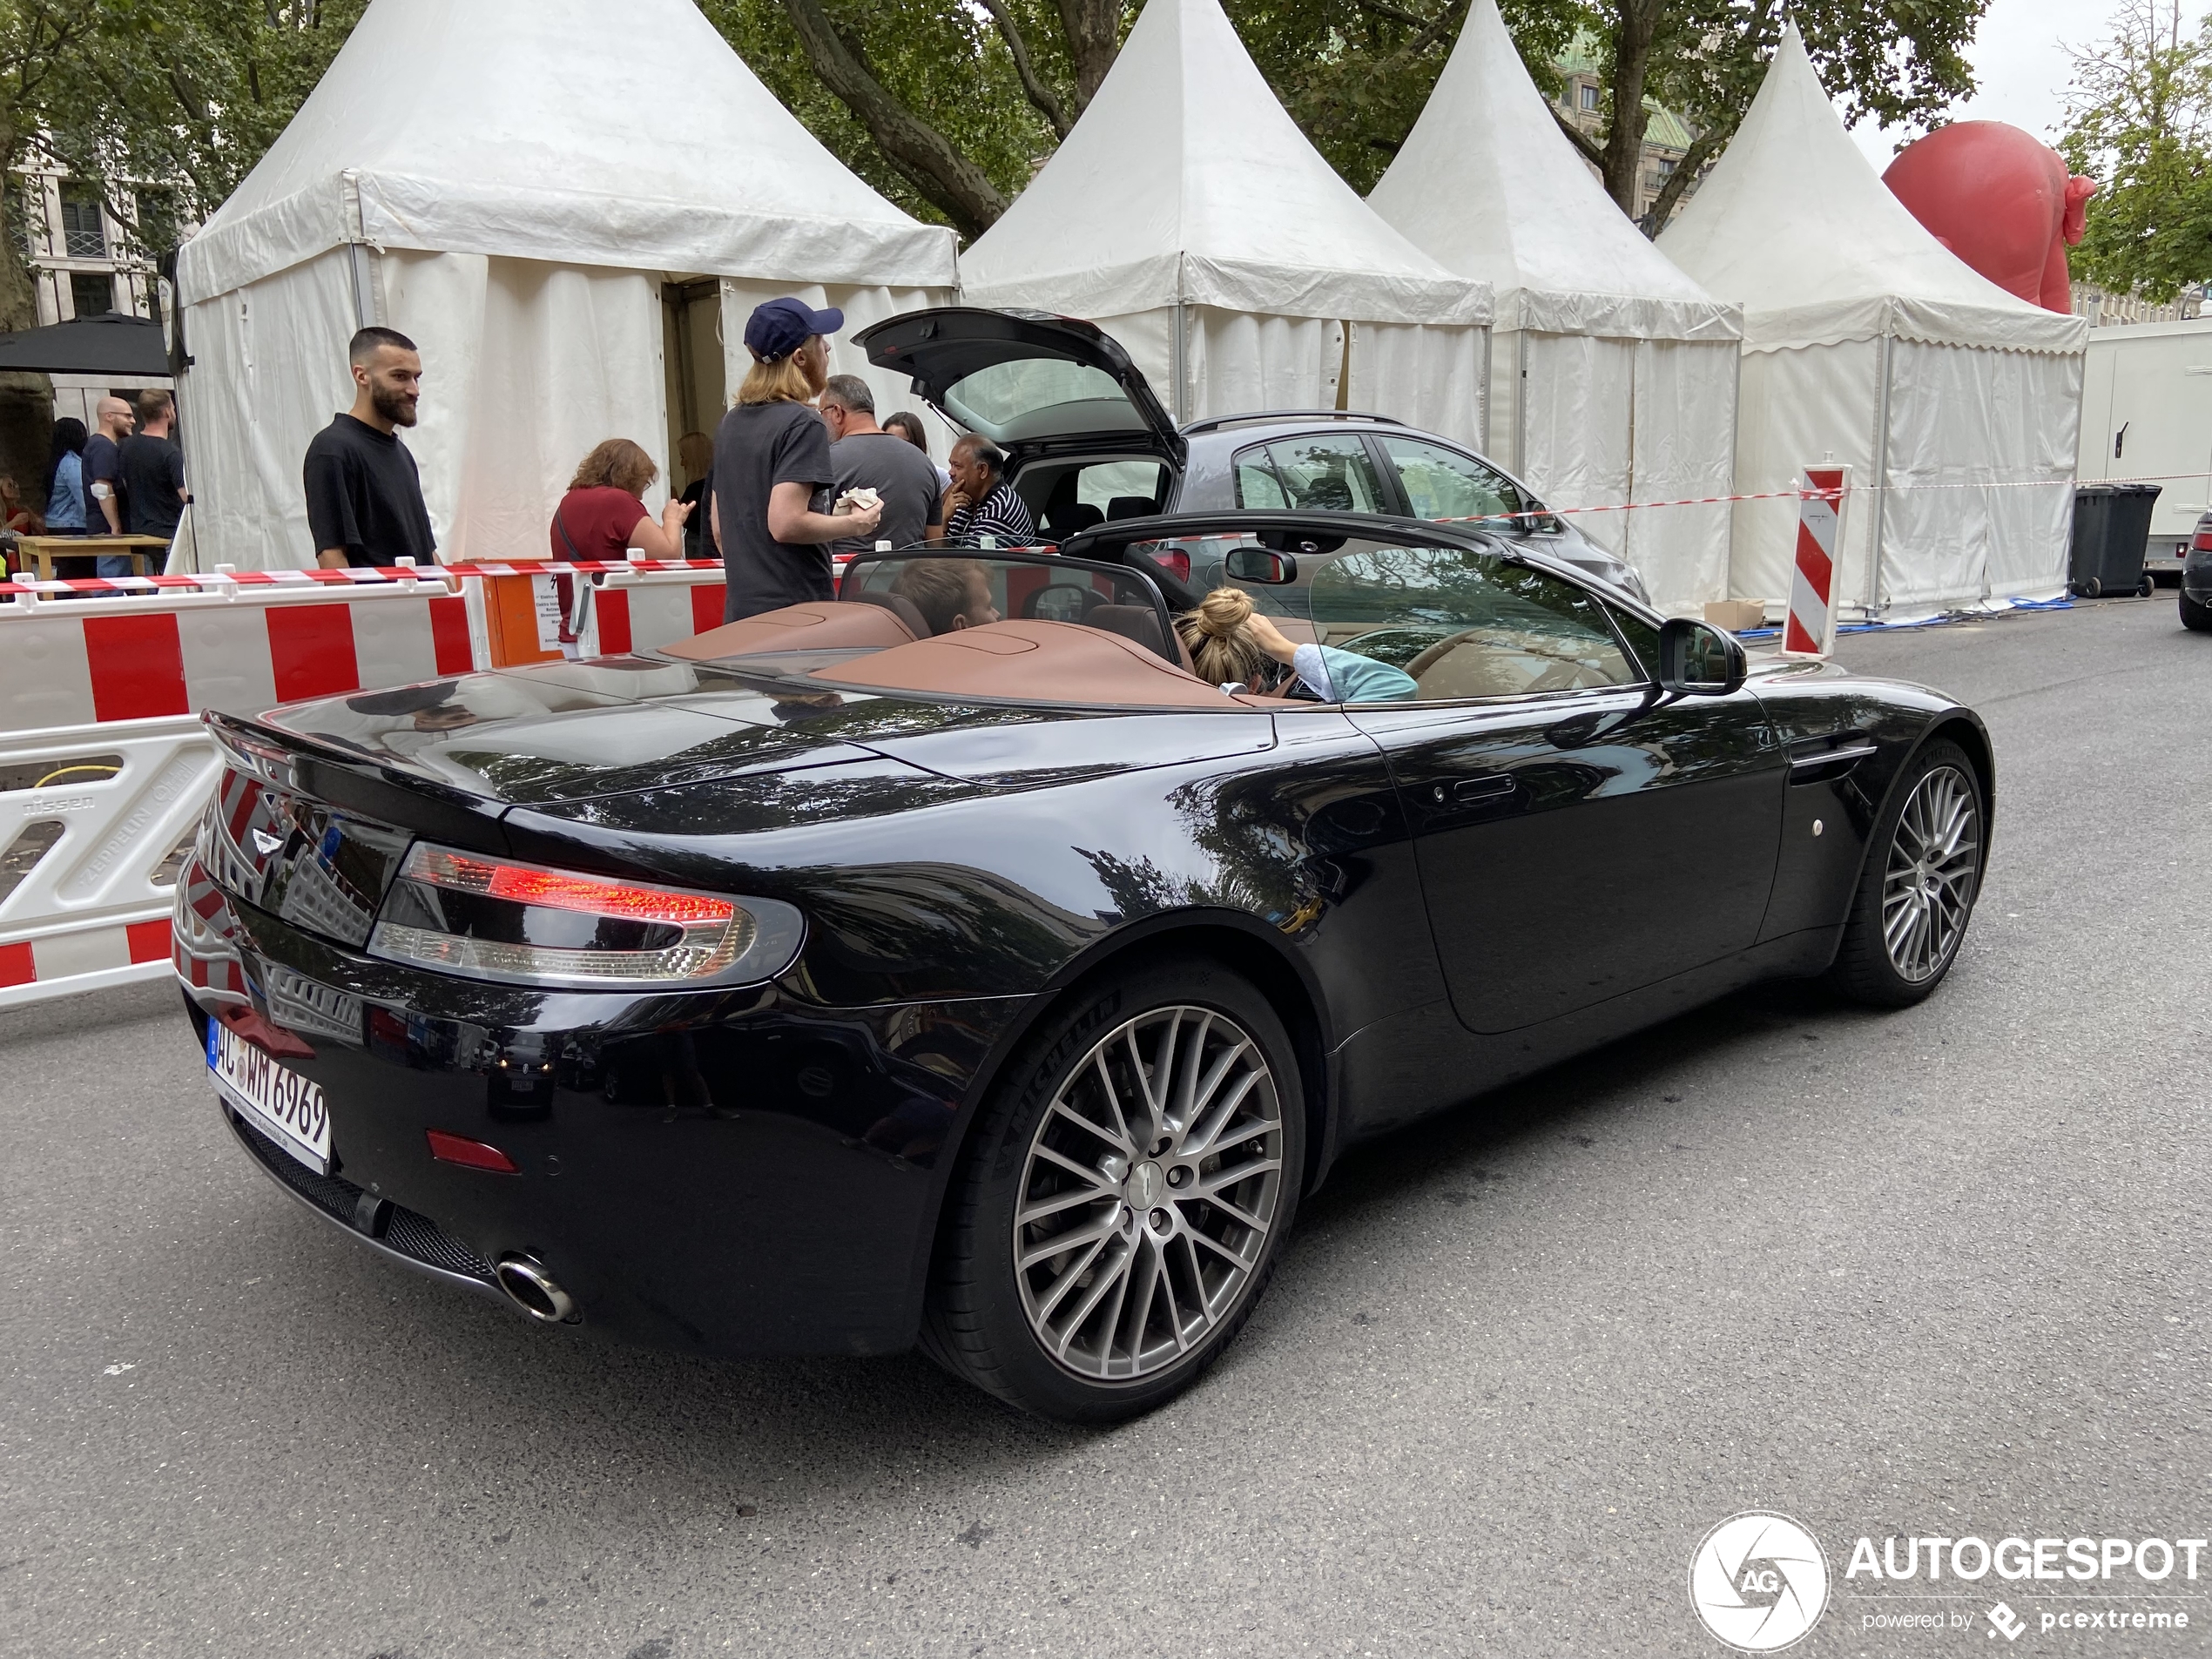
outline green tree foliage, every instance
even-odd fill
[[[873,186],[911,212],[977,235],[1003,208],[1057,144],[1058,132],[1027,97],[1014,55],[988,10],[941,0],[699,0],[703,11],[763,81],[829,149]],[[1073,78],[1062,33],[1035,0],[1001,0],[1043,84],[1072,101]],[[849,82],[833,91],[802,37],[794,10],[828,31],[827,51],[841,48]],[[907,130],[893,136],[887,124],[901,117]]]
[[[44,127],[57,77],[87,29],[87,19],[77,7],[40,3],[36,0],[6,0],[0,3],[0,331],[26,327],[36,320],[35,300],[24,256],[24,206],[14,172]]]
[[[777,92],[851,166],[901,203],[974,236],[994,221],[1086,103],[1138,8],[1122,0],[700,0],[708,15]],[[1595,140],[1562,120],[1561,128],[1627,211],[1636,197],[1649,100],[1683,115],[1698,138],[1646,219],[1655,235],[1703,166],[1727,143],[1756,92],[1784,24],[1783,0],[1501,0],[1507,24],[1540,87],[1559,90],[1553,62],[1579,35],[1600,63],[1608,118]],[[1465,20],[1467,0],[1224,0],[1246,47],[1302,129],[1357,191],[1371,189],[1423,108]],[[1807,0],[1791,8],[1824,84],[1852,116],[1890,125],[1928,123],[1973,85],[1963,55],[1987,0]]]
[[[2117,292],[2135,292],[2155,304],[2169,303],[2185,285],[2212,280],[2212,18],[2187,32],[2179,1],[2129,0],[2113,18],[2107,39],[2075,55],[2075,73],[2059,148],[2073,171],[2099,179],[2101,188],[2087,203],[2085,238],[2068,260],[2074,273]]]
[[[287,124],[365,11],[368,0],[91,0],[77,9],[85,25],[57,64],[41,112],[45,146],[70,172],[108,185],[111,205],[127,222],[131,199],[138,203],[138,240],[155,256],[174,246],[183,225],[203,219],[231,192]]]
[[[1466,0],[1230,0],[1227,7],[1252,57],[1293,117],[1329,162],[1363,196],[1373,188],[1424,107],[1466,20]],[[1561,78],[1551,65],[1595,15],[1566,0],[1503,0],[1501,9],[1525,64],[1541,88],[1555,97]]]

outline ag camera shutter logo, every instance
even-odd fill
[[[1824,1556],[1811,1533],[1786,1515],[1748,1511],[1728,1519],[1710,1531],[1693,1555],[1689,1575],[1690,1602],[1701,1622],[1717,1640],[1743,1653],[1770,1653],[1787,1648],[1808,1634],[1824,1609],[1829,1594],[1829,1575]]]

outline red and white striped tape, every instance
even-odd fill
[[[1839,544],[1838,529],[1849,468],[1824,465],[1804,469],[1808,489],[1802,495],[1791,590],[1782,649],[1791,654],[1824,656],[1833,647],[1834,626],[1831,602],[1835,559]]]
[[[377,587],[389,583],[443,582],[473,577],[590,574],[610,572],[654,573],[720,571],[724,565],[718,560],[555,561],[475,562],[417,567],[410,561],[389,567],[240,571],[224,565],[211,572],[145,577],[73,578],[44,581],[21,577],[0,583],[0,595],[51,599],[100,594],[219,593],[250,590]]]

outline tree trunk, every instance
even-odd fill
[[[1059,9],[1076,76],[1076,113],[1080,117],[1109,71],[1118,52],[1123,0],[1059,0]]]
[[[943,211],[964,236],[977,237],[1003,212],[1008,201],[983,172],[944,136],[900,103],[873,75],[858,51],[840,35],[817,0],[782,0],[813,68],[822,83],[860,118],[885,155],[927,199]]]
[[[1685,192],[1696,182],[1696,176],[1730,134],[1710,129],[1697,136],[1666,181],[1639,224],[1646,237],[1655,240],[1664,231]]]
[[[1647,122],[1644,91],[1652,45],[1660,14],[1662,0],[1623,0],[1615,17],[1615,58],[1611,85],[1611,119],[1603,150],[1603,185],[1625,215],[1635,219],[1635,203]]]

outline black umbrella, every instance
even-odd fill
[[[160,322],[115,312],[50,326],[0,335],[0,370],[93,375],[167,376],[172,369]]]

